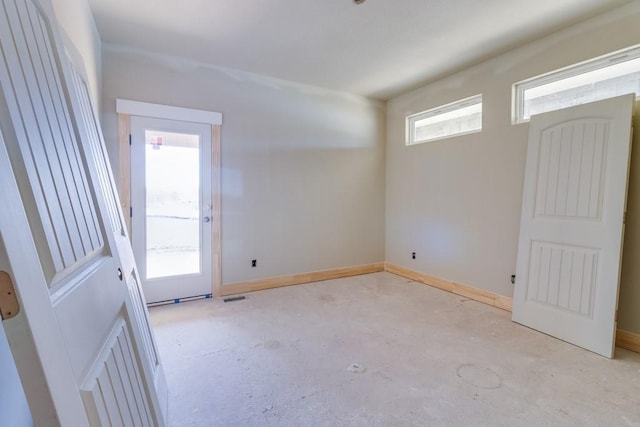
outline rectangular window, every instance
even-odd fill
[[[408,116],[406,119],[406,145],[411,145],[466,134],[482,131],[482,93],[475,96],[437,107],[432,109]]]
[[[518,123],[527,122],[532,115],[569,107],[629,93],[640,94],[640,46],[635,46],[558,70],[547,74],[513,84],[513,112],[512,123]]]

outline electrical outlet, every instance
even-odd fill
[[[416,252],[412,252],[412,259],[416,259]]]
[[[515,284],[516,280],[516,275],[514,274],[512,275],[511,276],[511,283],[514,284]]]
[[[257,261],[258,260],[254,259],[252,260],[251,261],[251,266],[253,267],[257,267]]]

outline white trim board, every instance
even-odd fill
[[[119,114],[126,114],[130,115],[184,121],[191,122],[204,123],[214,125],[222,125],[222,113],[178,107],[121,99],[116,99],[116,112]]]

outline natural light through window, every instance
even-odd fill
[[[640,94],[640,45],[632,48],[616,52],[557,71],[520,82],[514,85],[513,113],[513,123],[519,123],[528,121],[532,115],[574,106],[629,93]]]
[[[145,130],[145,161],[146,229],[147,279],[201,273],[200,254],[201,249],[200,230],[200,136],[196,135],[150,130]]]
[[[432,109],[408,116],[406,120],[406,145],[416,144],[481,131],[482,127],[482,95],[480,94],[475,96],[437,107]]]

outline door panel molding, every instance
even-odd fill
[[[165,425],[168,414],[168,391],[165,378],[148,313],[144,304],[143,291],[138,281],[132,279],[138,274],[122,212],[120,208],[116,183],[109,162],[103,135],[100,128],[97,114],[90,99],[89,88],[78,67],[72,63],[71,57],[67,57],[73,82],[70,88],[73,92],[69,97],[77,101],[74,108],[80,133],[86,136],[83,146],[87,160],[91,163],[90,174],[102,201],[103,220],[111,225],[110,231],[107,235],[113,258],[119,268],[120,274],[118,286],[122,287],[123,297],[120,312],[127,325],[131,339],[131,347],[140,363],[136,364],[143,379],[143,385],[146,395],[144,402],[150,406],[154,425]],[[129,367],[135,366],[130,363]]]
[[[516,272],[518,280],[514,289],[513,320],[607,357],[613,357],[615,337],[622,248],[630,155],[631,125],[635,96],[631,94],[534,116],[530,123]]]
[[[0,254],[11,267],[9,273],[12,277],[22,312],[17,317],[3,322],[5,330],[28,401],[38,403],[29,405],[35,425],[52,425],[56,421],[62,425],[87,425],[81,400],[75,392],[74,374],[64,348],[60,345],[63,341],[50,300],[50,296],[44,274],[40,266],[31,264],[30,260],[38,259],[38,252],[32,236],[25,210],[20,202],[21,198],[1,129],[0,129],[0,182],[4,183],[0,187],[0,221]],[[48,392],[49,388],[66,391],[68,395],[63,399],[57,398]],[[46,351],[50,357],[43,359],[38,356],[39,351]],[[37,315],[31,317],[26,314],[37,309]],[[18,287],[18,283],[30,283],[29,287]],[[25,334],[31,336],[32,340],[23,340]]]
[[[135,367],[129,362],[135,358],[132,340],[124,321],[118,321],[110,333],[106,343],[97,356],[88,375],[81,387],[81,393],[83,401],[87,409],[89,420],[92,425],[117,425],[154,426],[154,419],[150,411],[142,379]]]

